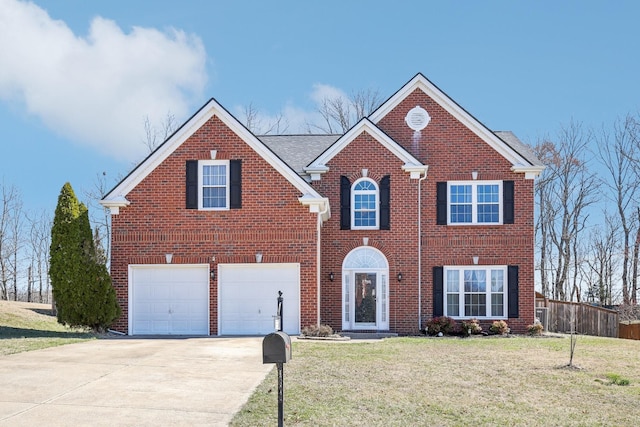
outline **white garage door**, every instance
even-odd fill
[[[265,335],[274,331],[274,321],[273,317],[277,311],[277,303],[278,291],[283,291],[283,330],[290,334],[300,334],[300,279],[299,264],[290,264],[219,264],[219,299],[219,335]]]
[[[209,335],[209,265],[131,265],[129,271],[129,330],[131,335]]]

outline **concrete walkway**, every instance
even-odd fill
[[[196,426],[226,426],[274,365],[262,365],[262,338],[220,338],[134,339],[125,338],[98,340],[0,357],[0,426]]]

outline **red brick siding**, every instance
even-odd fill
[[[421,91],[416,90],[378,123],[379,127],[429,167],[428,178],[421,183],[422,215],[422,324],[433,316],[432,283],[433,266],[454,265],[473,265],[473,256],[478,256],[480,265],[519,265],[519,318],[507,320],[513,332],[524,332],[527,325],[533,323],[534,312],[533,253],[534,236],[533,223],[533,181],[511,171],[511,164],[492,148]],[[336,329],[341,329],[342,289],[341,267],[345,256],[353,248],[362,245],[362,237],[369,237],[369,245],[380,249],[388,259],[390,272],[390,330],[400,333],[414,333],[418,332],[417,199],[417,180],[409,180],[409,175],[401,170],[402,163],[369,135],[360,135],[329,163],[330,171],[314,184],[322,195],[329,197],[334,216],[322,229],[321,320]],[[436,181],[471,180],[471,173],[478,170],[478,180],[515,180],[515,223],[496,226],[436,226]],[[350,176],[352,183],[363,168],[369,169],[372,179],[391,174],[391,231],[339,230],[339,189],[340,175]],[[425,108],[431,116],[431,123],[420,134],[416,134],[403,122],[407,112],[417,105]],[[333,283],[328,280],[329,272],[334,272],[336,278]],[[398,272],[403,272],[403,280],[399,283],[396,278]]]
[[[126,196],[132,205],[120,209],[120,214],[112,216],[113,226],[111,272],[114,287],[123,313],[112,328],[128,333],[128,265],[133,264],[165,264],[164,253],[173,253],[173,264],[209,263],[213,269],[217,263],[238,263],[255,262],[255,252],[263,252],[263,263],[300,262],[301,325],[317,323],[316,260],[317,216],[299,203],[300,192],[218,119],[214,117],[207,122]],[[242,208],[223,211],[209,211],[187,210],[185,206],[185,165],[187,160],[210,159],[210,150],[218,150],[217,159],[242,159]],[[210,332],[217,335],[217,280],[210,283]]]
[[[428,178],[421,183],[422,217],[422,278],[418,279],[418,182],[401,170],[402,162],[367,133],[360,135],[329,162],[329,172],[313,184],[321,195],[329,198],[333,217],[322,226],[321,249],[322,256],[320,321],[340,330],[342,314],[342,262],[350,250],[362,245],[362,237],[369,237],[369,245],[382,251],[389,262],[389,330],[405,334],[415,333],[433,315],[432,270],[434,266],[472,264],[472,258],[478,255],[481,265],[519,265],[520,318],[507,320],[513,331],[523,333],[534,317],[533,252],[533,181],[511,171],[511,164],[492,148],[417,89],[380,121],[379,127],[429,167]],[[126,196],[132,203],[113,218],[112,278],[123,313],[114,328],[127,332],[127,272],[129,264],[164,263],[164,253],[174,253],[173,263],[250,263],[259,249],[264,255],[263,262],[297,262],[301,264],[301,327],[317,322],[316,275],[316,217],[298,202],[299,192],[218,119],[212,118]],[[515,223],[498,226],[436,226],[436,181],[470,180],[472,170],[478,171],[478,180],[513,180],[515,184]],[[218,158],[243,160],[243,209],[211,212],[185,209],[185,161],[195,159],[208,159],[210,150],[218,150]],[[384,175],[391,176],[391,230],[340,230],[340,175],[346,175],[353,181],[361,176],[361,169],[369,169],[369,177],[379,182]],[[425,108],[432,117],[431,123],[417,135],[403,121],[407,112],[417,105]],[[217,334],[217,282],[210,283],[211,333]],[[422,325],[418,321],[418,294],[421,293]],[[404,275],[400,283],[396,278],[399,271]],[[335,276],[334,283],[328,279],[331,271]]]

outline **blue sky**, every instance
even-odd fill
[[[575,120],[595,129],[610,124],[617,118],[640,111],[640,25],[640,1],[448,1],[225,1],[106,1],[0,0],[0,180],[19,189],[28,210],[54,209],[60,188],[69,180],[79,196],[93,187],[97,175],[106,172],[110,186],[144,156],[144,118],[159,124],[169,111],[181,124],[212,96],[236,116],[250,103],[262,113],[265,121],[280,113],[288,120],[290,133],[300,132],[299,124],[314,119],[315,101],[324,94],[376,89],[385,100],[419,71],[487,126],[495,130],[512,130],[525,142],[533,144],[545,136],[553,136],[563,124]]]

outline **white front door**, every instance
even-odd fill
[[[348,254],[343,263],[343,313],[342,330],[389,330],[388,277],[388,265],[385,257],[380,251],[369,247],[359,247]]]

